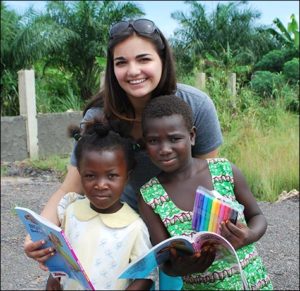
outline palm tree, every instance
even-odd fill
[[[171,17],[179,22],[181,26],[174,34],[172,42],[175,44],[179,42],[184,45],[184,52],[189,54],[193,63],[197,64],[203,62],[202,59],[209,55],[221,60],[220,55],[226,56],[223,60],[227,60],[228,47],[230,48],[230,52],[234,54],[229,57],[234,58],[242,65],[246,65],[250,62],[255,63],[257,59],[272,47],[272,43],[269,38],[260,27],[255,25],[255,21],[260,17],[260,12],[247,7],[247,1],[231,2],[227,4],[222,3],[218,3],[216,8],[211,14],[207,14],[203,5],[195,1],[184,1],[191,7],[189,15],[182,12],[171,13]],[[248,63],[244,63],[246,59]]]
[[[72,73],[74,81],[79,88],[81,97],[85,100],[91,97],[99,87],[98,87],[100,71],[104,69],[97,64],[96,57],[100,58],[106,58],[106,48],[108,37],[108,31],[111,24],[122,19],[127,19],[138,16],[145,15],[138,6],[130,2],[112,1],[84,1],[48,1],[46,7],[47,11],[41,14],[37,14],[32,11],[25,15],[26,28],[16,37],[15,44],[15,56],[16,60],[24,59],[27,66],[31,67],[37,61],[43,59],[45,63],[45,67],[54,65],[64,71]]]
[[[277,29],[271,28],[270,27],[267,31],[277,39],[284,47],[293,48],[299,49],[299,33],[298,24],[297,22],[294,14],[292,14],[290,18],[292,22],[289,22],[287,27],[285,27],[279,18],[274,18],[273,22],[276,26]]]

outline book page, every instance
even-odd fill
[[[248,285],[237,254],[230,242],[220,235],[216,233],[203,231],[195,234],[193,238],[193,246],[195,251],[200,251],[213,246],[216,250],[216,256],[215,260],[222,260],[226,261],[238,270],[240,274],[242,283],[245,289],[247,289]]]
[[[184,255],[193,253],[193,247],[191,242],[185,237],[179,236],[177,237],[172,237],[158,244],[152,248],[149,252],[139,259],[129,265],[122,273],[119,277],[124,279],[127,278],[135,279],[140,278],[144,278],[148,276],[154,269],[169,259],[170,255],[170,248],[175,247],[178,253]]]

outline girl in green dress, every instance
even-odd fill
[[[193,123],[191,110],[187,103],[175,96],[169,95],[153,99],[146,107],[143,113],[142,124],[144,140],[147,151],[153,163],[161,169],[160,174],[147,182],[140,188],[139,207],[140,213],[148,227],[152,243],[156,244],[171,236],[184,235],[191,237],[196,233],[192,228],[192,212],[196,189],[200,185],[210,190],[215,190],[236,204],[242,204],[245,212],[239,216],[238,222],[234,224],[229,221],[223,221],[220,226],[222,236],[230,242],[236,250],[250,289],[273,290],[272,284],[260,257],[257,252],[254,243],[264,235],[267,227],[267,222],[244,178],[240,170],[226,159],[220,158],[201,160],[192,157],[192,148],[194,144],[196,133]],[[183,277],[183,290],[230,290],[228,289],[239,290],[243,288],[239,274],[234,267],[224,260],[215,260],[215,254],[213,249],[208,249],[207,252],[197,253],[192,256],[177,256],[176,250],[172,249],[172,258],[169,263],[163,266],[165,272],[170,275]]]

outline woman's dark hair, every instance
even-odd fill
[[[123,124],[119,121],[114,121],[106,123],[97,119],[92,120],[92,121],[84,123],[83,133],[79,126],[71,125],[68,128],[68,135],[72,137],[78,141],[75,150],[75,156],[77,160],[77,167],[80,167],[80,163],[83,156],[85,152],[94,151],[112,150],[121,149],[123,150],[127,165],[129,171],[133,169],[135,165],[135,160],[134,156],[135,147],[136,143],[130,138],[123,134],[126,130],[123,129]]]
[[[151,34],[145,35],[139,35],[132,27],[128,27],[123,33],[109,40],[107,52],[107,61],[105,74],[104,89],[94,96],[93,100],[89,103],[84,111],[84,114],[89,108],[101,105],[104,107],[104,114],[109,119],[118,119],[130,121],[134,120],[135,116],[134,110],[124,90],[120,86],[115,76],[114,71],[113,52],[116,45],[117,45],[129,37],[135,34],[150,41],[154,46],[162,62],[162,75],[159,83],[155,90],[152,93],[152,98],[162,95],[174,94],[176,90],[175,66],[171,49],[165,37],[158,29]]]
[[[150,101],[146,106],[143,112],[142,119],[142,130],[144,134],[146,131],[146,124],[148,119],[157,118],[174,115],[174,114],[181,115],[185,123],[187,130],[190,130],[193,126],[193,115],[191,107],[185,101],[178,97],[174,95],[164,95],[166,96],[161,96]]]

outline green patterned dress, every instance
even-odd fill
[[[160,217],[171,236],[182,235],[191,237],[196,233],[192,228],[192,212],[179,209],[172,201],[156,177],[155,177],[142,186],[140,190],[144,200]],[[197,273],[183,277],[184,284],[183,287],[184,290],[206,290],[210,289],[217,290],[242,290],[243,288],[239,273],[236,268],[226,261],[217,260],[203,273]],[[238,256],[250,289],[255,290],[273,290],[272,284],[261,259],[258,255],[254,243],[253,243],[237,250]],[[214,190],[238,204],[235,198],[233,188],[234,186],[232,168],[230,163],[227,159],[218,158],[214,159],[207,159],[209,169],[211,173]],[[246,222],[243,214],[238,219],[243,222]]]

